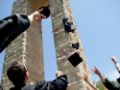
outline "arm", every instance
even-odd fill
[[[104,86],[109,90],[119,90],[120,87],[115,86],[112,82],[107,79],[106,78],[103,82]]]
[[[68,80],[66,75],[62,72],[61,71],[57,71],[56,74],[57,79],[56,77],[56,79],[52,81],[52,84],[55,89],[56,90],[66,90],[68,84]]]
[[[13,15],[6,18],[1,21],[0,26],[0,52],[2,52],[10,43],[11,42],[20,34],[23,32],[29,27],[30,23],[30,22],[27,16],[25,15],[21,15],[15,14],[17,15]]]
[[[120,73],[120,65],[117,61],[117,58],[115,57],[113,57],[111,58],[114,64],[114,65],[119,73]]]
[[[94,73],[98,76],[104,85],[108,90],[117,90],[118,88],[112,83],[107,79],[103,77],[99,70],[95,67],[94,69]]]
[[[94,90],[98,90],[89,80],[87,74],[85,74],[84,73],[83,78],[90,87]]]
[[[68,80],[66,75],[62,74],[61,75],[59,74],[55,74],[58,75],[56,79],[52,81],[42,81],[36,84],[35,89],[36,90],[66,90],[68,84]],[[61,73],[61,72],[60,71],[60,73]]]
[[[105,80],[105,79],[100,72],[96,67],[94,67],[93,72],[99,77],[102,82]]]
[[[0,20],[0,52],[2,52],[13,40],[23,32],[28,29],[29,25],[30,27],[30,22],[33,23],[31,22],[36,21],[40,20],[39,21],[43,18],[45,18],[45,16],[39,12],[43,11],[41,10],[43,9],[39,10],[38,10],[27,16],[28,15],[21,15],[17,14],[9,16],[10,17],[5,18],[2,20]]]
[[[93,90],[98,90],[91,82],[87,81],[86,81]]]
[[[65,75],[61,76],[52,81],[52,89],[54,86],[55,90],[66,90],[67,88],[68,82],[67,77],[68,76]]]

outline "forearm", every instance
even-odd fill
[[[30,22],[27,16],[26,15],[22,15],[16,14],[18,15],[12,15],[4,19],[0,22],[0,52],[6,47],[11,43],[9,42],[11,42],[19,35],[23,32],[30,26]]]
[[[117,86],[115,85],[110,81],[107,79],[106,78],[103,82],[104,85],[107,89],[112,90],[118,90],[119,87],[115,87]]]
[[[114,63],[114,64],[118,72],[120,73],[120,64],[117,62]]]
[[[100,74],[98,74],[99,77],[102,82],[106,79],[102,76],[101,72]]]
[[[92,83],[87,80],[88,81],[86,81],[93,90],[98,90]]]

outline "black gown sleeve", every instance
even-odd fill
[[[105,79],[105,81],[103,83],[108,90],[119,90],[120,87],[118,87],[112,83],[112,82],[107,79]]]
[[[8,17],[3,19],[4,20],[0,20],[0,52],[2,52],[13,40],[23,32],[28,29],[29,25],[30,27],[30,22],[27,16],[26,15],[22,15],[16,14],[17,15],[12,15]]]
[[[68,84],[68,80],[66,75],[62,75],[64,76],[59,77],[56,79],[52,81],[52,85],[55,89],[56,90],[66,90]]]
[[[67,89],[68,81],[67,77],[68,76],[64,75],[60,77],[55,79],[56,80],[50,81],[40,81],[40,82],[36,84],[36,86],[35,90],[66,90]]]

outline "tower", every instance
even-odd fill
[[[76,29],[75,24],[70,7],[69,6],[68,0],[18,0],[14,2],[13,7],[13,13],[29,14],[35,10],[42,6],[50,6],[50,8],[52,20],[53,31],[55,44],[57,59],[57,61],[58,69],[63,71],[67,74],[69,81],[69,83],[68,90],[90,90],[89,86],[86,85],[82,79],[82,78],[79,77],[78,74],[82,75],[83,72],[88,72],[88,69],[86,65],[86,58],[84,54],[84,52],[81,41]],[[25,61],[26,63],[26,65],[30,73],[30,78],[29,82],[35,82],[38,80],[44,79],[43,53],[42,46],[42,33],[40,27],[41,27],[41,23],[33,23],[29,29],[30,30],[28,30],[22,34],[11,43],[8,47],[6,51],[5,60],[3,70],[2,80],[2,84],[4,88],[4,90],[8,90],[7,88],[11,87],[12,84],[9,82],[6,76],[6,71],[9,65],[13,62],[18,60],[19,61]],[[68,58],[76,52],[77,52],[82,59],[84,61],[75,67],[73,67],[71,63],[68,60]],[[68,30],[66,27],[66,22],[70,28],[69,32]],[[41,70],[39,71],[38,72],[38,67]]]

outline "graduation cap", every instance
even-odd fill
[[[75,53],[71,55],[68,59],[71,64],[75,67],[83,61],[83,60],[76,51]]]
[[[39,9],[43,8],[43,11],[41,13],[46,16],[47,19],[50,15],[50,11],[49,6],[46,7],[42,6],[44,7],[40,7]]]
[[[68,22],[68,18],[64,17],[66,18],[63,18],[63,22],[65,30],[65,32],[69,33],[70,32],[75,32],[73,31],[77,29],[76,28],[75,24],[74,26],[72,22]]]
[[[79,42],[75,43],[73,43],[72,46],[73,48],[78,49],[79,49]]]

